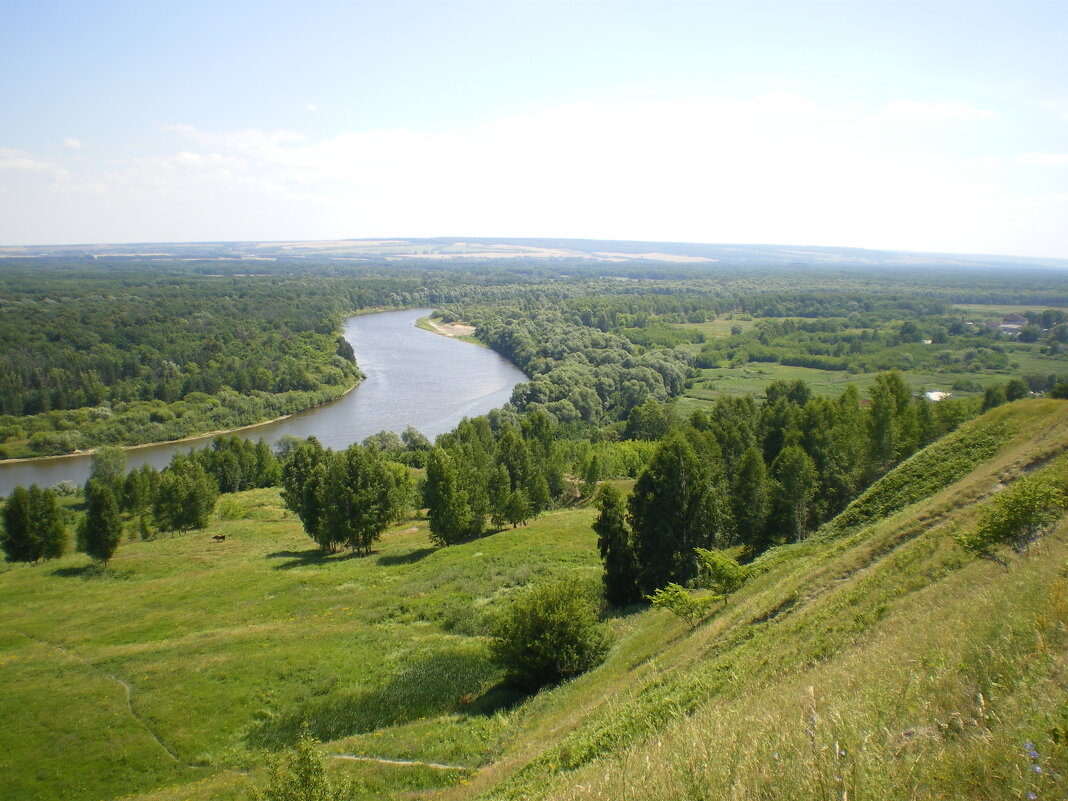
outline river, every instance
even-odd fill
[[[419,329],[414,322],[430,314],[429,308],[353,316],[343,323],[343,335],[353,346],[361,371],[367,376],[356,389],[334,402],[280,420],[241,430],[240,435],[253,440],[263,439],[273,446],[285,435],[315,436],[326,446],[339,450],[382,430],[402,431],[410,424],[431,438],[454,428],[462,418],[481,415],[508,402],[515,384],[528,379],[522,372],[490,349]],[[49,459],[0,463],[0,495],[6,495],[17,485],[50,486],[66,480],[80,485],[89,477],[90,457],[82,454]],[[128,469],[150,464],[159,469],[167,466],[174,454],[210,444],[211,436],[179,442],[127,449]]]

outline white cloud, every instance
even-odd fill
[[[1001,166],[1002,162],[1001,158],[995,157],[978,156],[968,159],[969,163],[982,167],[997,167]]]
[[[311,112],[318,111],[318,106],[314,103],[307,103],[305,106],[305,110]]]
[[[996,117],[996,112],[986,109],[979,109],[961,101],[947,102],[931,102],[907,100],[903,99],[892,102],[874,116],[876,120],[899,123],[936,123],[958,121],[974,121]]]
[[[1017,162],[1023,165],[1036,166],[1061,166],[1068,165],[1068,154],[1056,153],[1031,152],[1018,156]]]
[[[43,174],[48,175],[56,179],[61,179],[67,177],[67,171],[59,165],[37,159],[30,154],[20,151],[0,148],[0,171],[8,171]]]
[[[797,93],[777,92],[745,100],[690,98],[648,103],[582,103],[542,109],[463,129],[428,131],[401,128],[355,131],[319,140],[286,130],[203,131],[187,124],[166,127],[182,139],[172,152],[132,159],[64,184],[63,208],[49,214],[49,198],[40,196],[35,217],[25,195],[11,195],[10,209],[41,232],[19,234],[26,241],[156,241],[457,235],[578,237],[716,242],[776,242],[941,251],[1068,255],[1068,241],[1050,221],[1058,216],[1051,199],[1026,200],[994,183],[1018,164],[991,158],[955,159],[934,150],[917,152],[881,135],[863,109],[823,109]],[[81,234],[49,234],[46,225],[84,225]]]
[[[261,155],[266,157],[285,143],[302,141],[305,137],[297,132],[280,129],[272,132],[250,129],[239,131],[219,133],[208,133],[188,124],[164,125],[164,130],[178,133],[206,147],[218,150]]]
[[[63,146],[69,149],[76,150],[81,150],[84,146],[82,142],[79,139],[71,137],[67,137],[62,142]]]

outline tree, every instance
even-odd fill
[[[981,409],[984,412],[1002,405],[1007,402],[1004,385],[997,385],[985,388]]]
[[[694,548],[711,544],[722,521],[721,499],[716,497],[711,475],[712,465],[709,459],[700,459],[690,441],[681,433],[674,433],[661,443],[648,466],[638,478],[628,504],[629,517],[640,574],[639,584],[642,592],[648,594],[672,581],[685,583],[697,574]]]
[[[433,448],[428,459],[426,481],[424,489],[424,503],[428,511],[430,537],[435,544],[443,546],[457,543],[470,536],[476,527],[474,515],[453,458],[444,448]],[[501,513],[502,522],[506,517],[503,507]]]
[[[514,528],[521,524],[525,524],[531,516],[533,512],[532,505],[526,493],[521,487],[509,493],[505,503],[504,514],[506,520]]]
[[[1026,382],[1019,378],[1013,378],[1008,381],[1004,388],[1006,400],[1011,402],[1025,398],[1030,397],[1030,389]]]
[[[213,478],[207,473],[201,463],[181,455],[176,455],[171,464],[161,474],[154,507],[155,518],[163,530],[182,531],[205,528],[208,524],[219,493]]]
[[[62,555],[66,547],[67,532],[62,519],[62,514],[56,494],[52,489],[41,489],[35,484],[29,488],[31,519],[31,523],[37,545],[39,558],[48,559],[57,558]]]
[[[911,392],[900,372],[893,370],[876,376],[871,392],[871,403],[869,407],[868,427],[870,446],[870,460],[876,472],[881,473],[897,460],[913,452],[918,445],[915,420],[910,420]]]
[[[772,524],[774,531],[789,541],[800,541],[807,534],[810,515],[810,503],[818,488],[817,473],[811,458],[798,445],[789,445],[782,450],[772,465],[771,471],[775,482],[772,506]]]
[[[427,436],[413,426],[409,425],[401,434],[401,439],[405,447],[410,451],[428,451],[433,447]]]
[[[254,450],[256,462],[255,473],[255,486],[261,488],[275,486],[281,484],[281,466],[278,460],[274,456],[265,440],[259,439]]]
[[[642,598],[638,589],[638,567],[626,521],[626,512],[622,495],[616,487],[610,484],[602,484],[593,501],[600,511],[600,515],[593,525],[593,529],[598,536],[598,547],[604,567],[603,580],[606,601],[613,606],[620,606],[636,602]]]
[[[697,548],[696,553],[701,563],[701,583],[721,596],[726,596],[738,590],[749,577],[749,568],[740,564],[736,561],[720,551]]]
[[[663,405],[651,397],[642,404],[631,409],[628,415],[627,425],[624,434],[627,439],[648,440],[652,441],[660,439],[667,431],[670,425],[669,419],[665,412]]]
[[[67,536],[56,494],[52,489],[40,489],[35,483],[28,490],[20,486],[14,489],[4,505],[3,514],[3,534],[0,538],[0,543],[9,561],[24,561],[35,562],[41,559],[58,558],[65,549]]]
[[[307,533],[318,541],[319,521],[322,504],[322,483],[325,478],[326,453],[319,442],[314,436],[302,441],[286,443],[286,453],[281,470],[282,499],[287,509],[297,514]],[[325,549],[329,550],[328,544],[320,543]]]
[[[5,502],[3,510],[4,533],[0,543],[9,561],[38,561],[39,544],[36,540],[31,521],[32,516],[29,492],[23,486],[16,486]]]
[[[491,524],[498,529],[503,528],[508,518],[507,514],[508,502],[511,491],[511,483],[507,468],[503,464],[499,464],[491,473],[488,488],[488,495],[490,503]]]
[[[738,540],[752,553],[758,553],[766,549],[769,544],[767,522],[770,509],[770,489],[762,454],[755,446],[751,446],[742,457],[732,483],[731,497]]]
[[[91,463],[90,480],[96,479],[108,485],[117,498],[121,492],[126,472],[126,455],[122,448],[114,446],[104,446],[97,449],[91,456]]]
[[[581,473],[583,484],[582,491],[584,496],[590,497],[595,492],[602,473],[602,462],[600,457],[596,451],[591,449],[585,456],[582,464]]]
[[[608,637],[598,622],[596,605],[588,592],[574,582],[562,580],[535,586],[517,598],[493,627],[492,656],[516,684],[530,690],[580,674],[601,662],[608,649]]]
[[[334,454],[327,451],[326,470],[322,511],[319,525],[325,532],[323,536],[333,542],[343,542],[354,551],[366,554],[388,526],[399,519],[406,510],[405,504],[410,496],[410,473],[402,467],[403,474],[389,469],[377,449],[352,445],[342,453]]]
[[[109,485],[100,480],[90,479],[86,489],[86,511],[80,538],[84,545],[84,550],[89,556],[102,562],[105,567],[117,548],[122,536],[122,524],[117,503],[113,492]]]
[[[720,600],[721,596],[715,595],[698,598],[690,591],[673,582],[645,597],[655,609],[666,609],[685,621],[691,629],[695,628],[708,612],[711,605]]]

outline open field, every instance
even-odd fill
[[[797,379],[805,381],[816,395],[837,396],[848,383],[856,384],[862,395],[872,386],[877,372],[854,372],[785,365],[775,362],[750,362],[739,366],[702,369],[690,388],[676,402],[683,413],[705,407],[720,394],[736,395],[751,394],[760,399],[768,384],[775,380],[791,381]],[[986,347],[994,346],[1004,351],[1007,364],[1003,369],[961,370],[952,372],[927,368],[898,368],[913,389],[948,391],[957,396],[977,395],[989,386],[1003,384],[1012,378],[1030,375],[1044,376],[1068,376],[1068,359],[1063,355],[1050,355],[1043,342],[1027,343],[1008,339],[990,340]],[[757,323],[724,316],[703,324],[678,324],[672,327],[703,332],[708,341],[730,336],[732,327],[739,326],[746,332]],[[1001,304],[954,306],[978,324],[995,324],[1008,313],[1025,311],[1022,307]],[[700,351],[702,345],[693,344],[682,346],[696,353]],[[948,346],[935,344],[928,346],[938,351]],[[961,386],[971,385],[970,389],[954,389],[954,384]]]
[[[246,519],[218,521],[206,532],[122,545],[104,577],[96,574],[82,554],[39,565],[6,566],[0,576],[0,601],[7,613],[0,627],[0,659],[6,676],[0,706],[6,725],[0,735],[4,779],[0,796],[24,798],[101,798],[206,780],[213,793],[243,785],[230,775],[256,766],[260,747],[276,748],[295,737],[301,717],[310,720],[314,734],[344,741],[344,750],[358,755],[439,762],[474,768],[490,758],[508,724],[493,708],[504,696],[484,696],[501,677],[486,658],[483,616],[524,583],[563,571],[593,575],[596,558],[588,508],[557,513],[525,527],[445,550],[431,550],[424,521],[411,519],[389,532],[371,557],[321,556],[293,516],[281,508],[275,489],[228,495]],[[467,773],[353,762],[343,765],[349,773],[388,773],[403,786],[430,786],[459,780]],[[421,739],[403,734],[348,741],[343,738],[442,715],[448,718]]]

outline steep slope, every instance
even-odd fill
[[[490,798],[633,799],[716,798],[946,798],[1064,797],[1068,767],[1068,675],[1065,671],[1068,615],[1068,526],[1063,521],[1025,554],[1003,553],[1000,561],[973,558],[957,546],[951,534],[972,525],[989,496],[1027,471],[1046,470],[1068,477],[1068,403],[1026,400],[995,410],[897,468],[809,541],[775,549],[758,562],[762,572],[693,633],[666,612],[646,611],[615,621],[621,639],[604,667],[534,700],[516,742],[501,760],[475,777],[473,786]],[[452,797],[471,797],[469,786]]]

